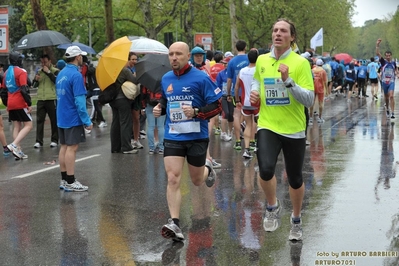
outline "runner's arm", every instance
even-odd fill
[[[198,115],[195,117],[202,119],[209,119],[217,115],[222,111],[221,102],[221,98],[216,101],[210,104],[205,105],[207,106],[200,107],[198,108],[199,110]]]
[[[290,78],[289,78],[283,83],[289,83],[294,82],[295,85],[291,87],[287,88],[297,101],[309,108],[313,105],[314,99],[314,91],[303,88],[297,84]]]

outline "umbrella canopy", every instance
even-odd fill
[[[56,31],[46,30],[40,30],[42,31],[38,31],[28,34],[21,38],[15,46],[14,50],[19,50],[35,48],[42,47],[60,45],[60,44],[71,43],[71,41],[66,37],[62,34]]]
[[[131,42],[131,46],[130,51],[140,54],[168,54],[169,52],[168,48],[163,44],[159,41],[147,38],[136,38],[138,39],[133,39]]]
[[[171,70],[172,70],[169,60],[168,55],[164,54],[147,54],[135,65],[136,71],[136,76],[139,83],[146,87],[150,90],[155,93],[160,91],[160,86],[161,80],[164,74]]]
[[[99,59],[98,64],[96,71],[96,76],[97,82],[101,90],[103,90],[116,81],[117,78],[121,71],[126,65],[131,44],[131,42],[126,36],[116,40],[109,45],[103,52]]]
[[[65,50],[70,46],[78,46],[81,50],[86,52],[90,54],[96,54],[96,51],[91,47],[82,43],[78,42],[71,42],[73,43],[68,43],[62,44],[57,46],[58,49],[65,49]]]
[[[352,56],[348,55],[350,54],[345,53],[342,53],[334,55],[335,58],[339,60],[339,61],[344,60],[344,64],[348,64],[353,60]]]

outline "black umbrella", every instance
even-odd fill
[[[52,46],[58,45],[66,43],[71,43],[71,41],[66,37],[62,34],[56,31],[46,30],[40,30],[42,31],[38,31],[28,34],[21,38],[15,46],[14,50],[19,50],[35,48],[41,47]]]
[[[169,62],[168,55],[164,54],[146,54],[136,65],[136,76],[139,83],[146,87],[153,92],[160,92],[160,85],[163,75],[172,69]]]

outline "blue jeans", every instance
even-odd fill
[[[155,150],[154,137],[154,133],[155,127],[157,127],[158,133],[158,139],[159,143],[158,146],[159,150],[164,150],[164,144],[163,146],[164,138],[164,127],[166,115],[163,115],[157,118],[154,117],[153,112],[153,106],[147,104],[146,108],[145,108],[147,119],[147,135],[148,145],[150,150]]]

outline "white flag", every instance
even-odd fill
[[[316,47],[323,46],[323,28],[321,28],[312,38],[310,41],[310,46],[312,49],[316,49]]]

